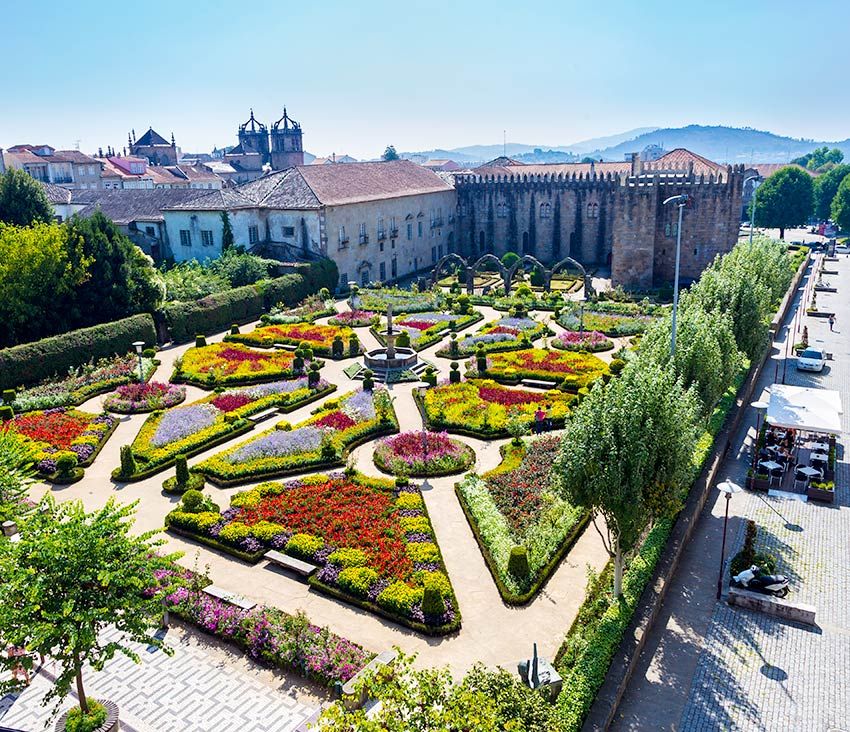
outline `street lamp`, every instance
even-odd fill
[[[679,278],[683,209],[688,203],[690,197],[686,194],[672,196],[663,201],[663,205],[674,203],[678,208],[677,240],[675,261],[674,284],[671,338],[671,356],[675,356],[677,317],[677,312],[679,296]]]
[[[753,193],[751,203],[750,231],[749,234],[749,246],[751,249],[753,244],[754,222],[754,216],[756,204],[756,199],[758,184],[754,184],[753,189]],[[749,181],[755,181],[760,180],[760,176],[756,175],[754,176],[750,176],[744,179],[743,184],[744,188]]]
[[[729,504],[732,494],[743,491],[741,487],[728,479],[717,485],[717,489],[725,495],[725,512],[721,550],[720,570],[718,578],[716,597],[719,600],[722,594],[723,574],[725,559],[725,548],[728,519]]]
[[[135,349],[138,358],[139,370],[139,381],[140,383],[144,382],[143,364],[142,357],[142,352],[145,345],[143,341],[137,341],[132,344]]]
[[[760,435],[762,411],[768,408],[768,403],[760,400],[756,401],[753,401],[750,406],[757,410],[757,416],[756,435],[753,450],[752,468],[755,472],[759,437]]]
[[[580,341],[583,337],[583,326],[584,304],[585,300],[582,300],[580,304]]]

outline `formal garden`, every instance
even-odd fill
[[[52,698],[59,703],[91,676],[124,647],[97,641],[107,626],[158,649],[166,644],[155,634],[164,609],[263,663],[338,689],[351,681],[356,690],[323,713],[330,730],[379,728],[346,725],[367,695],[385,702],[374,711],[378,725],[426,707],[441,719],[483,720],[467,728],[580,730],[691,486],[708,458],[748,370],[765,353],[770,320],[805,255],[765,238],[716,260],[680,298],[677,353],[670,355],[670,306],[620,295],[578,303],[572,279],[549,296],[521,284],[511,296],[466,296],[450,289],[357,288],[344,299],[330,297],[336,281],[318,267],[278,276],[270,262],[236,252],[221,262],[136,272],[152,289],[144,303],[111,303],[114,319],[28,333],[19,318],[0,356],[0,518],[14,523],[0,539],[0,636],[21,653],[0,655],[0,667],[33,669],[42,653],[59,664]],[[403,341],[438,363],[408,383],[378,384],[378,375],[351,368],[380,343],[388,307]],[[547,649],[564,686],[549,702],[513,675],[516,662],[530,656],[532,639]],[[391,675],[359,673],[392,645],[402,646]],[[591,575],[565,560],[579,541],[598,563]],[[409,651],[463,668],[460,674],[412,666]],[[62,227],[41,220],[32,225],[71,248]],[[97,719],[102,707],[82,694],[76,715]],[[144,513],[144,526],[167,526],[166,535],[135,529],[135,513]],[[507,672],[466,663],[478,652]],[[560,591],[577,600],[577,612],[557,606]],[[300,611],[305,594],[320,622]],[[166,553],[164,542],[198,557]],[[116,238],[114,227],[97,220],[96,227]],[[55,492],[50,484],[74,484]]]

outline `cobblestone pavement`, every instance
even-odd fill
[[[839,293],[818,293],[818,307],[837,311],[836,333],[830,333],[827,321],[803,316],[799,325],[808,327],[810,343],[823,346],[835,356],[821,375],[797,372],[792,359],[785,370],[780,360],[777,377],[789,384],[835,389],[842,393],[844,433],[839,440],[836,479],[836,502],[831,506],[745,492],[733,497],[730,507],[730,540],[726,561],[741,548],[747,518],[759,525],[759,545],[778,558],[777,571],[791,578],[792,599],[817,606],[818,629],[813,629],[714,601],[724,505],[721,498],[707,504],[630,684],[612,730],[671,729],[693,731],[714,730],[754,730],[763,731],[847,729],[850,710],[850,687],[843,674],[850,665],[850,574],[847,569],[850,528],[850,467],[847,456],[847,434],[850,429],[850,260],[842,255],[837,266],[840,274],[826,277],[839,287]],[[755,428],[755,414],[751,414],[735,439],[722,475],[744,484]],[[777,368],[767,365],[760,383],[761,398],[767,399]],[[795,321],[796,308],[789,316],[791,342],[800,340]],[[782,355],[789,328],[780,330],[775,350]]]
[[[292,732],[318,710],[320,702],[310,690],[283,689],[278,677],[270,671],[247,665],[238,653],[189,634],[180,628],[173,628],[166,633],[167,643],[176,650],[173,656],[145,645],[131,644],[143,662],[136,664],[122,655],[115,658],[100,672],[87,671],[84,675],[87,696],[112,699],[119,707],[123,730],[134,732]],[[50,718],[53,702],[46,707],[40,702],[51,687],[54,669],[48,664],[5,715],[0,705],[0,725],[29,732],[44,728]],[[78,702],[75,696],[64,701],[62,710]]]

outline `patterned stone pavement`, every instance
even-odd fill
[[[131,732],[292,732],[317,711],[320,701],[311,689],[287,686],[274,674],[245,662],[238,651],[230,651],[216,643],[188,633],[178,627],[167,631],[166,640],[175,651],[173,657],[149,646],[133,644],[142,661],[139,665],[124,656],[117,656],[100,672],[89,672],[84,675],[87,695],[114,700],[120,708],[122,729]],[[0,705],[0,725],[29,732],[45,728],[53,705],[42,706],[41,701],[51,685],[52,668],[48,665],[45,673],[39,674],[5,714]],[[64,700],[63,709],[77,703],[75,698]]]

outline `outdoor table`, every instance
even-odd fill
[[[802,474],[808,479],[821,475],[821,471],[817,469],[807,466],[802,467],[798,467],[796,472]]]
[[[829,448],[828,443],[817,442],[809,443],[808,447],[813,450],[819,452],[828,452]]]
[[[780,470],[781,472],[783,466],[775,461],[767,460],[769,461],[761,461],[759,465],[767,470],[769,474],[769,478],[771,485],[774,478],[779,476],[774,476],[774,471]]]
[[[811,453],[810,459],[812,462],[825,463],[828,461],[828,454],[824,453]]]

